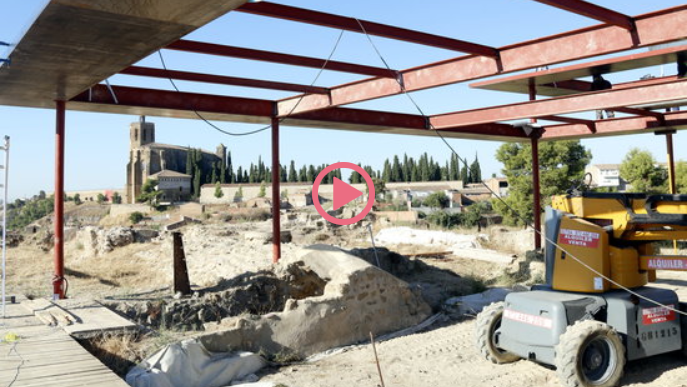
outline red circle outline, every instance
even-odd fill
[[[318,213],[329,222],[342,226],[349,225],[356,223],[363,219],[371,210],[374,204],[375,194],[374,184],[371,177],[369,175],[363,168],[355,164],[347,162],[338,162],[329,166],[322,170],[313,183],[312,196],[313,203]],[[319,200],[319,187],[324,177],[330,172],[336,169],[342,169],[340,168],[351,169],[359,173],[364,179],[368,188],[368,202],[364,209],[359,214],[352,218],[346,219],[340,219],[328,214],[322,207]]]

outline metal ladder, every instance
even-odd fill
[[[1,278],[2,314],[3,320],[6,316],[6,275],[7,229],[7,214],[8,192],[9,160],[10,142],[10,136],[4,136],[4,145],[0,148],[0,152],[4,152],[5,156],[5,160],[4,164],[0,165],[0,171],[3,175],[4,181],[0,186],[2,190],[0,202],[2,222],[2,274]]]

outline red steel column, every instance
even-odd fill
[[[541,239],[541,233],[542,229],[541,224],[541,199],[540,180],[539,157],[539,152],[538,148],[539,142],[539,132],[533,132],[531,140],[532,154],[532,166],[533,188],[533,213],[535,233],[534,237],[535,249],[540,249],[542,246]],[[532,80],[529,82],[529,98],[531,102],[537,99],[536,86]],[[537,119],[532,119],[529,121],[533,124],[537,124]]]
[[[273,243],[273,263],[277,263],[281,257],[280,224],[280,179],[281,175],[280,170],[281,167],[279,153],[279,119],[275,117],[276,118],[272,118],[272,203]]]
[[[534,237],[535,239],[535,249],[539,249],[542,247],[541,240],[541,201],[540,180],[539,157],[539,138],[534,136],[531,140],[532,150],[532,162],[533,192],[533,213],[535,233]]]
[[[674,160],[673,137],[673,133],[669,132],[667,134],[666,132],[667,150],[668,161],[669,179],[669,188],[671,194],[677,194],[676,183],[675,164]]]
[[[65,110],[66,106],[64,101],[56,101],[56,135],[55,172],[54,213],[54,258],[55,274],[53,278],[53,299],[64,299],[66,295],[65,293],[64,264],[64,241],[63,237],[64,225],[64,160],[65,138]]]

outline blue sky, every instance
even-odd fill
[[[597,22],[529,0],[499,0],[422,2],[403,0],[345,1],[299,0],[276,0],[280,3],[329,12],[419,30],[497,47],[596,24]],[[128,126],[138,117],[107,114],[67,112],[66,190],[122,187],[125,182],[125,168],[128,157]],[[449,158],[449,151],[438,138],[389,135],[284,127],[282,131],[281,150],[283,165],[293,158],[299,164],[329,164],[339,161],[362,162],[380,169],[385,158],[404,153],[416,157],[425,151],[440,161]],[[237,13],[231,13],[189,35],[189,39],[324,58],[331,50],[340,31],[309,25]],[[41,190],[51,191],[54,178],[54,111],[0,106],[0,134],[12,137],[10,188],[12,198],[30,196]],[[270,131],[247,137],[226,137],[199,121],[149,117],[157,125],[157,142],[212,149],[221,142],[231,150],[235,165],[247,165],[261,155],[264,160],[270,160]],[[163,51],[169,68],[174,69],[309,84],[317,73],[316,69],[280,65],[167,51]],[[523,101],[525,96],[470,89],[465,83],[414,93],[414,97],[426,113],[431,114]],[[593,163],[618,163],[632,146],[650,150],[660,162],[665,160],[665,144],[661,137],[650,135],[635,135],[582,141],[593,153]],[[459,56],[454,52],[372,37],[392,67],[402,69]],[[46,0],[2,1],[0,12],[0,41],[14,42]],[[364,36],[347,31],[333,59],[382,67],[376,54]],[[471,161],[478,153],[484,175],[499,174],[502,167],[493,157],[500,143],[470,140],[450,140],[455,149]],[[283,92],[182,82],[177,82],[181,90],[268,99],[282,98],[293,94]],[[680,0],[633,1],[595,0],[594,3],[632,15],[683,4]],[[361,108],[413,113],[418,113],[403,95],[352,105]],[[109,80],[113,84],[172,89],[167,81],[115,75]],[[675,74],[673,65],[615,74],[608,77],[612,82],[632,81],[645,74]],[[358,75],[325,71],[317,85],[330,86],[359,79]],[[249,131],[257,126],[219,122],[222,128],[233,131]],[[687,148],[678,134],[675,145],[677,159],[687,159]],[[143,59],[142,65],[160,67],[158,56]]]

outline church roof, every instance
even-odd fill
[[[171,149],[178,150],[187,151],[190,149],[199,149],[197,148],[180,146],[176,145],[157,143],[150,143],[142,146],[142,148],[149,147],[149,148],[160,149]],[[216,153],[202,149],[200,149],[201,152],[210,155],[216,156]]]
[[[191,176],[187,174],[182,173],[171,170],[163,170],[159,172],[150,176],[149,177],[149,178],[154,179],[160,177],[176,177],[191,178]]]

